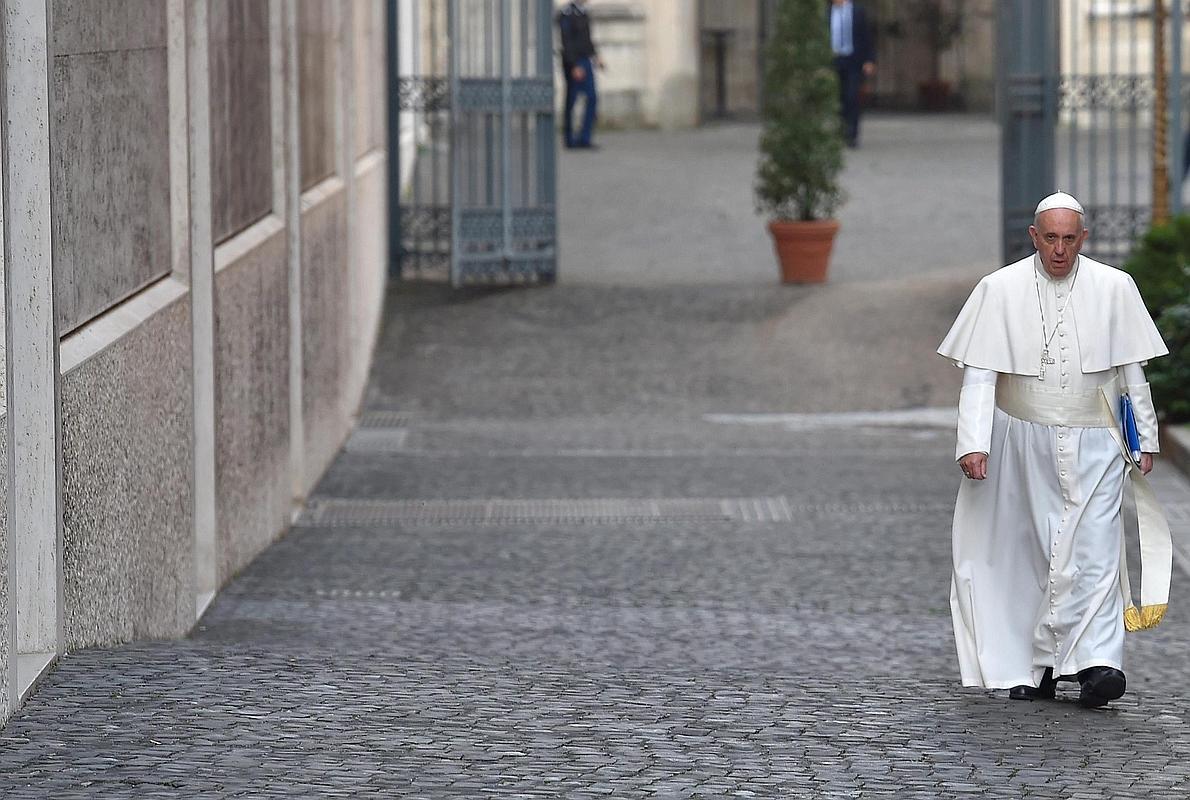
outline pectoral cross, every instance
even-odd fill
[[[1047,365],[1051,365],[1056,363],[1056,361],[1050,357],[1048,348],[1044,348],[1041,355],[1039,376],[1038,380],[1044,380],[1046,375],[1046,369]]]

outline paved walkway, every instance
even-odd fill
[[[762,218],[755,210],[753,193],[759,125],[720,125],[678,132],[630,131],[601,134],[597,152],[564,151],[560,165],[560,210],[563,228],[561,281],[565,283],[632,284],[771,284],[778,272]],[[841,182],[848,198],[837,212],[842,225],[830,269],[834,284],[953,271],[981,274],[999,265],[999,135],[995,121],[978,115],[865,115],[862,148],[847,151]]]
[[[931,407],[953,402],[957,370],[940,367],[931,347],[972,281],[967,271],[796,289],[765,284],[628,287],[577,281],[543,289],[451,292],[406,286],[394,289],[361,422],[293,530],[226,588],[190,639],[71,654],[0,734],[0,797],[453,797],[1136,798],[1185,798],[1190,791],[1190,714],[1182,681],[1190,651],[1190,615],[1175,609],[1159,630],[1129,639],[1129,694],[1105,711],[1083,712],[1067,693],[1056,703],[1009,703],[1002,694],[958,688],[948,613],[949,516],[957,483],[948,418]],[[1190,486],[1166,468],[1160,484],[1184,542],[1190,535]]]

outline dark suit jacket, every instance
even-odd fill
[[[853,51],[849,59],[855,66],[876,61],[875,39],[871,24],[866,9],[858,3],[852,1],[852,39]],[[829,29],[831,10],[833,3],[829,3],[827,9],[827,24]]]
[[[568,72],[580,59],[592,57],[597,53],[591,38],[589,15],[585,9],[572,2],[559,11],[556,18],[560,33],[561,51],[561,58],[564,70]]]

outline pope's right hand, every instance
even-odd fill
[[[966,476],[975,480],[984,480],[987,476],[987,454],[980,452],[974,452],[967,454],[960,458],[958,463]]]

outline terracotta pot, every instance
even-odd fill
[[[840,227],[838,220],[797,221],[776,220],[769,222],[768,228],[773,238],[775,251],[780,264],[783,283],[820,283],[825,282],[834,239]]]
[[[933,111],[939,111],[948,110],[952,104],[952,87],[950,82],[944,80],[934,81],[921,81],[918,86],[920,104],[923,109]]]

